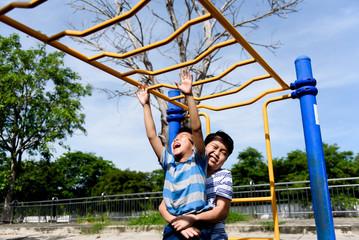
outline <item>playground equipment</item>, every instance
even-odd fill
[[[141,84],[129,76],[136,74],[158,75],[192,65],[200,61],[209,54],[217,49],[238,43],[252,58],[238,62],[217,76],[195,82],[193,85],[205,84],[218,80],[236,68],[252,64],[258,64],[267,74],[252,78],[236,89],[197,98],[195,100],[202,101],[237,93],[255,82],[269,79],[273,79],[278,83],[279,87],[267,90],[251,100],[217,107],[201,104],[197,105],[198,109],[202,108],[207,110],[218,111],[249,105],[269,94],[290,90],[296,90],[290,94],[272,98],[266,101],[263,106],[263,115],[270,187],[270,196],[265,197],[232,199],[235,202],[269,201],[272,205],[274,232],[274,238],[229,238],[233,239],[280,239],[276,200],[274,185],[274,179],[269,132],[267,108],[269,103],[291,98],[299,98],[301,106],[310,177],[318,239],[335,239],[334,228],[329,195],[318,116],[317,116],[315,95],[317,94],[316,83],[311,71],[310,58],[303,56],[296,60],[297,81],[290,86],[282,80],[280,76],[273,70],[221,13],[209,0],[197,0],[207,10],[208,14],[192,19],[179,28],[166,39],[144,46],[122,54],[105,52],[92,56],[87,56],[58,41],[67,36],[84,37],[104,29],[132,17],[151,1],[149,0],[139,1],[131,10],[117,17],[82,31],[65,30],[50,36],[39,32],[7,16],[8,13],[19,8],[32,9],[42,4],[46,4],[46,0],[34,0],[30,2],[13,2],[0,9],[0,21],[14,28],[62,51],[92,66],[134,86]],[[155,71],[150,71],[138,69],[122,73],[98,61],[104,57],[123,58],[130,57],[166,44],[172,41],[184,31],[192,26],[210,19],[216,19],[233,39],[220,43],[210,48],[193,60]],[[183,113],[188,110],[187,106],[177,100],[183,98],[175,85],[162,83],[148,87],[150,93],[164,100],[169,102],[168,117],[170,128],[169,140],[173,139],[183,117]],[[199,113],[206,117],[207,135],[210,131],[209,116],[205,113]],[[170,88],[169,97],[158,91],[159,88]]]

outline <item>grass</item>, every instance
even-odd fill
[[[268,221],[264,222],[259,222],[259,223],[265,230],[272,231],[274,230],[274,222],[272,221]],[[281,225],[285,224],[285,222],[280,222],[277,224]]]
[[[233,223],[247,221],[252,220],[252,218],[250,216],[241,214],[236,212],[232,212],[230,211],[228,216],[226,220],[226,223]]]
[[[162,217],[159,212],[155,212],[151,213],[145,214],[132,218],[129,220],[122,223],[129,226],[138,225],[142,226],[147,225],[162,225],[164,226],[168,224]],[[100,233],[102,229],[106,226],[111,225],[118,224],[120,223],[109,222],[107,217],[103,216],[99,217],[94,217],[89,215],[82,219],[78,219],[78,223],[92,223],[88,228],[84,230],[83,234],[96,234]],[[226,220],[226,223],[234,223],[238,222],[249,221],[253,219],[249,216],[245,215],[234,212],[230,212]],[[260,224],[266,229],[273,228],[273,222],[261,222]]]
[[[84,234],[90,235],[95,234],[99,234],[105,226],[113,225],[113,223],[108,222],[106,223],[94,223],[85,228],[82,228],[81,232]]]
[[[156,213],[148,214],[144,214],[138,217],[133,218],[126,222],[126,225],[167,225],[167,223],[158,212],[154,212]]]

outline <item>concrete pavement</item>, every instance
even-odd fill
[[[92,224],[54,224],[43,223],[39,224],[8,224],[0,225],[0,240],[18,240],[22,239],[31,240],[96,240],[102,239],[111,240],[160,240],[162,235],[163,226],[129,226],[117,225],[105,226],[96,233],[89,234],[94,229]],[[280,240],[310,240],[318,239],[315,230],[315,224],[314,219],[280,219]],[[233,224],[227,224],[227,230],[229,237],[238,238],[236,237],[247,238],[270,238],[274,237],[273,231],[261,225],[264,220],[256,220],[252,221]],[[359,240],[359,218],[334,218],[335,231],[337,240],[352,239]]]

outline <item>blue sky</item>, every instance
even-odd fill
[[[272,18],[261,23],[261,29],[245,38],[249,40],[268,38],[279,39],[283,45],[274,55],[265,49],[255,48],[278,74],[289,84],[296,80],[294,62],[298,56],[306,55],[311,58],[314,78],[318,81],[317,87],[319,91],[317,98],[319,118],[323,142],[331,144],[337,143],[341,151],[350,150],[359,154],[359,115],[355,104],[359,102],[359,74],[356,70],[359,66],[357,59],[359,55],[359,49],[357,41],[359,37],[359,2],[355,0],[344,0],[339,2],[331,0],[305,0],[300,7],[300,11],[289,15],[287,19]],[[96,90],[92,96],[83,100],[84,111],[86,115],[86,123],[87,135],[77,134],[67,140],[73,151],[78,150],[86,152],[93,152],[107,160],[113,161],[118,168],[140,171],[151,171],[159,168],[154,155],[146,138],[143,124],[142,109],[136,98],[126,98],[108,100],[106,94]],[[235,163],[237,154],[249,146],[256,148],[265,156],[265,147],[261,109],[264,99],[254,104],[243,108],[217,112],[202,110],[210,114],[212,131],[223,130],[229,133],[235,139],[235,147],[234,152],[225,165],[228,169]],[[291,99],[269,105],[269,124],[271,136],[273,157],[284,157],[288,152],[296,149],[305,150],[299,101]],[[122,82],[71,57],[66,57],[67,65],[80,74],[84,82],[90,83],[97,87],[120,86]],[[55,21],[49,22],[47,27],[55,32],[54,28],[65,26],[67,15],[56,12],[42,12],[42,19],[50,18]],[[17,31],[0,22],[0,34],[6,36]],[[23,47],[34,46],[35,41],[30,38],[22,37]],[[224,104],[230,101],[239,101],[234,96],[223,100],[215,100]],[[244,95],[253,93],[264,86],[252,87]],[[155,111],[154,116],[156,120],[157,129],[159,129],[159,113]],[[13,14],[20,20],[25,10]],[[36,17],[31,19],[31,24],[35,24],[40,21]],[[60,148],[56,147],[58,156],[65,152]],[[12,1],[1,1],[1,7]],[[61,4],[58,0],[50,4]]]

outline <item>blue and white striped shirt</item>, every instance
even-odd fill
[[[223,197],[232,200],[233,191],[233,187],[232,176],[230,171],[225,169],[219,169],[209,177],[206,179],[207,201],[210,206],[215,207],[217,202],[217,196]],[[211,240],[227,240],[228,236],[225,230],[225,220],[212,224],[211,235]]]
[[[164,202],[169,212],[174,215],[179,215],[191,213],[198,213],[212,208],[206,203],[206,186],[205,188],[206,181],[207,161],[207,157],[202,157],[194,146],[194,152],[186,162],[176,162],[173,156],[164,148],[161,155],[159,162],[165,172],[165,180],[163,194]]]

